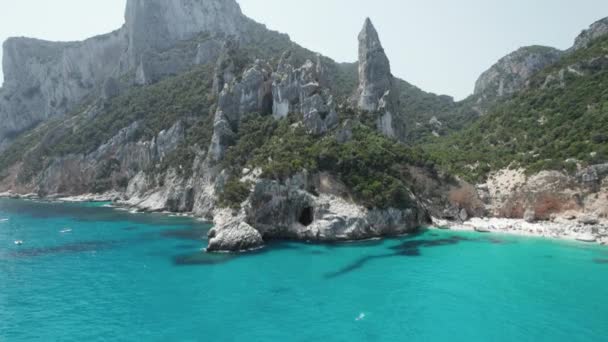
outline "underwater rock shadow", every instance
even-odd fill
[[[82,242],[72,243],[58,246],[24,249],[9,253],[10,257],[20,258],[35,257],[39,257],[48,255],[93,252],[108,250],[118,245],[119,241],[86,241]]]
[[[227,253],[208,253],[202,250],[200,252],[194,253],[177,255],[172,257],[172,261],[175,266],[208,266],[226,263],[235,260],[240,257],[245,257],[264,254],[284,250],[298,250],[304,247],[293,243],[274,241],[275,242],[270,242],[263,248],[243,252]],[[186,244],[176,246],[186,248]],[[203,248],[205,246],[202,245],[197,247]]]
[[[179,229],[172,229],[163,231],[160,233],[161,237],[173,239],[183,240],[198,241],[203,241],[207,239],[207,235],[210,229],[206,228],[192,227],[193,228]]]
[[[172,258],[173,264],[176,266],[206,266],[222,264],[226,263],[233,260],[238,257],[238,255],[229,253],[207,253],[201,250],[201,252],[189,254],[177,255]]]
[[[362,257],[358,259],[354,262],[339,270],[334,272],[326,273],[324,276],[325,279],[331,279],[339,277],[352,272],[356,270],[360,269],[364,266],[369,262],[373,260],[393,257],[397,256],[397,253],[390,253],[392,254],[376,255],[371,255]]]
[[[599,264],[608,264],[608,259],[601,258],[597,258],[593,260],[594,263]]]
[[[188,250],[188,249],[192,250],[196,249],[200,250],[202,248],[201,245],[195,244],[179,244],[174,246],[174,249],[181,250]]]
[[[422,256],[421,250],[425,248],[430,248],[452,246],[464,242],[484,242],[484,239],[473,239],[457,236],[447,237],[449,238],[437,239],[433,239],[411,240],[408,238],[396,246],[388,247],[392,252],[387,254],[371,255],[362,257],[338,271],[328,273],[324,275],[324,279],[332,279],[349,273],[361,268],[369,262],[378,259],[401,257],[418,257]],[[500,240],[492,241],[488,239],[485,242],[498,244],[503,242]]]

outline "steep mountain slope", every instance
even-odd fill
[[[473,97],[476,98],[476,108],[484,114],[494,104],[517,93],[526,87],[531,77],[548,66],[557,62],[562,57],[563,52],[553,48],[541,46],[530,46],[521,48],[511,53],[500,60],[488,70],[481,75],[476,83]]]
[[[474,180],[482,179],[489,171],[508,167],[524,167],[532,171],[548,169],[575,170],[577,163],[594,164],[608,161],[608,146],[606,136],[608,126],[608,39],[603,37],[596,40],[586,48],[581,48],[567,55],[554,64],[538,73],[529,80],[527,89],[493,108],[490,113],[463,131],[429,148],[448,170]]]

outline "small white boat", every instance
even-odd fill
[[[68,228],[65,229],[60,231],[60,233],[61,233],[63,234],[72,232],[72,229]]]
[[[366,316],[365,313],[360,313],[360,315],[354,320],[356,321],[360,321],[364,319],[365,319]]]
[[[485,233],[489,233],[492,231],[487,228],[479,227],[475,227],[477,228],[474,228],[476,232]]]
[[[23,245],[23,241],[21,240],[18,240],[14,241],[14,244],[19,246],[22,245]]]

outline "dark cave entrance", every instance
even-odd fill
[[[302,210],[302,211],[298,220],[298,222],[305,226],[309,226],[313,223],[314,219],[314,211],[312,207],[307,207]]]
[[[273,97],[272,93],[268,93],[266,94],[265,94],[262,100],[261,114],[264,115],[269,115],[273,113]]]

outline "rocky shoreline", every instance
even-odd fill
[[[433,225],[439,229],[447,229],[457,231],[477,231],[483,233],[494,233],[509,234],[521,236],[538,237],[566,240],[573,240],[589,243],[595,243],[603,245],[608,245],[608,223],[599,220],[593,217],[582,217],[578,219],[572,218],[562,218],[551,221],[528,222],[522,219],[493,218],[486,217],[482,218],[473,218],[469,220],[461,222],[450,221],[438,219],[433,219]]]
[[[455,221],[433,218],[431,228],[436,229],[471,232],[507,234],[521,236],[577,241],[604,245],[608,245],[608,221],[602,220],[592,216],[584,216],[577,218],[570,216],[556,218],[552,221],[539,221],[531,222],[521,219],[514,219],[490,217],[471,218],[465,221]],[[225,210],[218,215],[217,221],[234,221],[233,229],[212,229],[209,238],[210,244],[206,250],[210,252],[233,251],[248,251],[254,249],[262,248],[264,244],[262,237],[256,230],[247,224],[237,215],[233,217]],[[5,198],[31,200],[43,200],[68,203],[85,202],[110,202],[118,209],[131,210],[142,213],[151,213],[155,212],[131,205],[121,199],[122,195],[116,192],[111,192],[103,194],[87,194],[66,197],[58,196],[41,197],[35,194],[23,194],[7,193],[0,193],[0,198]],[[190,213],[176,213],[164,211],[158,213],[194,218],[203,221],[203,219]],[[340,241],[357,241],[361,239],[343,239]],[[228,224],[222,223],[223,226],[232,226]]]

